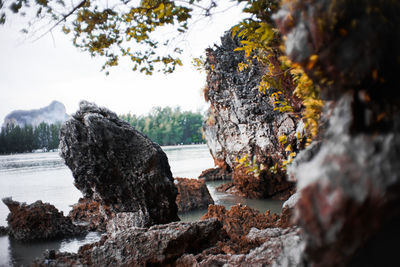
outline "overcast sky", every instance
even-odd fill
[[[73,46],[69,36],[60,33],[58,29],[53,31],[53,36],[47,35],[36,42],[24,41],[19,31],[23,27],[15,16],[8,24],[0,27],[0,126],[7,114],[14,110],[20,109],[24,110],[35,109],[46,106],[53,100],[57,100],[63,103],[66,107],[68,115],[76,111],[80,100],[87,100],[106,107],[119,114],[126,113],[142,114],[146,113],[154,106],[181,106],[183,110],[205,110],[207,106],[201,94],[202,89],[205,84],[205,74],[197,71],[190,63],[190,58],[202,55],[207,47],[220,42],[220,36],[233,25],[238,22],[241,16],[241,8],[237,7],[221,13],[214,15],[211,20],[206,19],[197,23],[186,38],[187,42],[184,58],[184,66],[177,69],[176,73],[168,75],[156,74],[152,76],[141,75],[130,70],[132,66],[123,64],[110,69],[110,75],[106,76],[100,69],[104,61],[100,58],[93,58],[88,54],[80,51]]]

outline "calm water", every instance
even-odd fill
[[[0,156],[0,198],[11,196],[15,200],[31,203],[37,200],[51,203],[66,214],[82,195],[73,185],[73,178],[71,172],[63,163],[57,152],[52,153],[32,153],[7,156]],[[85,237],[46,242],[23,243],[10,239],[6,236],[0,237],[0,266],[16,266],[27,265],[35,258],[41,256],[44,250],[51,249],[68,252],[76,252],[81,245],[97,241],[99,237],[98,233],[92,232]],[[191,145],[189,146],[180,146],[162,147],[168,156],[172,172],[175,177],[197,178],[204,169],[213,167],[213,162],[206,145]],[[273,212],[280,212],[282,202],[267,200],[249,200],[222,193],[216,192],[214,188],[222,182],[211,182],[207,185],[216,204],[224,205],[228,208],[237,203],[245,204],[263,212],[270,208]],[[179,215],[185,221],[196,220],[207,211],[203,210]],[[9,212],[6,206],[0,201],[0,225],[7,226],[6,218]]]

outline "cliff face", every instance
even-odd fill
[[[227,33],[222,39],[222,46],[207,50],[207,88],[205,92],[205,97],[209,102],[211,107],[208,119],[204,125],[205,138],[216,165],[233,171],[233,183],[237,192],[248,197],[260,198],[267,197],[288,198],[287,192],[292,188],[292,184],[286,181],[285,173],[274,173],[266,169],[257,174],[251,172],[246,174],[246,169],[238,167],[238,160],[244,157],[251,161],[255,160],[258,167],[262,166],[269,167],[281,162],[287,158],[288,152],[284,149],[289,143],[295,150],[297,146],[296,132],[304,136],[304,124],[292,114],[274,111],[273,101],[258,89],[261,77],[265,71],[262,66],[256,65],[242,71],[238,71],[238,64],[245,61],[245,56],[243,52],[233,51],[239,45],[238,41],[231,38],[231,34]],[[280,143],[278,138],[283,135],[287,136],[287,142],[285,147]]]
[[[36,126],[43,122],[50,124],[61,123],[68,119],[68,115],[65,107],[62,103],[57,101],[53,101],[50,105],[39,109],[33,110],[17,110],[12,112],[5,117],[3,125],[4,126],[10,123],[22,127],[25,125],[31,125]]]

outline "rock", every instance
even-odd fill
[[[86,232],[84,228],[74,225],[70,218],[64,216],[63,212],[59,212],[54,206],[48,203],[43,203],[39,200],[29,205],[12,200],[12,198],[3,198],[2,201],[7,206],[10,211],[10,213],[7,218],[8,224],[8,231],[9,235],[18,240],[28,241],[33,240],[44,240],[81,235]]]
[[[101,204],[97,201],[90,199],[84,198],[80,198],[77,204],[74,205],[68,215],[72,220],[74,224],[82,225],[87,227],[90,230],[94,231],[105,232],[107,223],[113,216],[114,214],[109,206]]]
[[[166,155],[159,146],[125,122],[119,119],[116,114],[103,107],[98,107],[94,104],[82,100],[79,110],[67,121],[63,125],[60,131],[60,153],[68,167],[72,170],[75,181],[75,185],[83,194],[85,198],[98,201],[103,205],[109,206],[113,212],[133,212],[140,216],[136,220],[138,227],[142,227],[174,221],[178,221],[177,208],[175,201],[177,193]]]
[[[215,204],[209,192],[204,180],[200,179],[175,178],[175,184],[178,190],[178,194],[176,200],[178,208],[178,212],[186,212],[197,209],[206,209],[211,204]]]
[[[8,228],[6,227],[0,226],[0,236],[3,236],[8,234]]]
[[[304,242],[302,241],[299,228],[290,228],[286,229],[276,228],[271,228],[260,231],[253,228],[247,238],[257,240],[263,240],[262,244],[245,254],[235,254],[237,255],[223,254],[207,255],[204,257],[196,257],[192,255],[185,255],[178,259],[177,264],[182,262],[186,264],[181,266],[247,266],[304,266],[301,256],[304,249]],[[288,256],[283,259],[282,255]]]
[[[400,219],[400,165],[398,161],[400,153],[400,83],[395,70],[400,68],[400,33],[400,3],[396,1],[359,1],[357,5],[348,1],[315,1],[295,0],[285,2],[274,19],[285,38],[286,52],[293,61],[304,66],[307,73],[320,88],[323,97],[334,102],[329,112],[328,127],[318,148],[295,160],[290,172],[298,181],[299,192],[300,196],[295,207],[297,222],[304,232],[305,247],[302,257],[310,266],[389,266],[398,261],[395,248],[400,237],[399,225]],[[312,68],[307,68],[311,56],[317,60]]]
[[[222,222],[224,230],[226,231],[230,239],[222,248],[226,253],[236,254],[237,253],[246,253],[257,245],[252,243],[247,240],[246,236],[252,228],[262,229],[274,227],[281,227],[280,222],[280,216],[276,214],[271,214],[269,210],[263,214],[249,207],[239,204],[234,206],[230,210],[226,210],[224,206],[218,205],[210,205],[208,209],[208,213],[203,216],[202,219],[216,218]]]
[[[128,228],[116,233],[114,237],[104,235],[101,241],[93,244],[81,247],[77,254],[67,254],[59,253],[54,256],[55,260],[49,259],[44,259],[34,262],[38,266],[42,266],[46,260],[50,266],[57,264],[89,265],[94,266],[167,266],[174,263],[178,258],[185,254],[196,254],[212,246],[218,241],[225,238],[221,223],[215,219],[193,222],[188,223],[182,222],[176,222],[163,225],[157,225],[150,228]]]
[[[282,134],[287,136],[287,145],[290,144],[295,151],[299,148],[296,137],[297,130],[303,135],[304,128],[298,118],[288,113],[282,113],[274,110],[273,104],[268,96],[259,91],[258,87],[261,77],[266,70],[259,63],[243,71],[237,71],[238,64],[245,61],[245,53],[233,50],[239,46],[239,40],[231,38],[231,33],[227,33],[221,38],[222,45],[213,49],[207,49],[207,64],[208,68],[206,98],[211,106],[208,120],[204,125],[205,138],[216,165],[224,169],[232,170],[234,184],[238,193],[251,198],[274,198],[286,200],[292,192],[293,184],[287,181],[286,174],[280,171],[274,174],[269,171],[269,167],[279,164],[288,157],[288,153],[278,139]],[[261,170],[258,176],[244,168],[236,168],[239,163],[238,160],[247,156],[248,161],[254,161]]]
[[[206,170],[203,171],[198,178],[200,179],[204,179],[206,181],[211,181],[228,180],[232,180],[232,173],[229,171],[225,169],[218,167],[214,168],[210,168]]]

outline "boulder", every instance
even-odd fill
[[[215,204],[210,194],[206,185],[205,180],[199,179],[175,178],[175,184],[178,190],[178,194],[176,200],[179,212],[187,212],[192,210],[201,209],[207,209],[210,204]]]
[[[78,265],[105,266],[166,266],[171,265],[180,257],[184,254],[196,254],[207,248],[214,246],[217,241],[225,238],[221,223],[215,219],[187,223],[183,222],[177,222],[145,228],[128,227],[124,229],[112,236],[104,235],[101,241],[81,247],[77,254],[63,253],[56,253],[52,259],[48,258],[37,260],[34,265],[39,266],[43,266],[45,262],[51,266],[67,264]]]
[[[72,209],[68,215],[72,220],[74,224],[82,225],[93,231],[105,232],[107,223],[113,216],[114,214],[110,207],[111,206],[106,205],[94,200],[86,198],[80,198],[77,204],[73,205]]]
[[[82,100],[79,110],[68,120],[62,126],[60,132],[60,154],[64,159],[66,164],[71,170],[75,180],[75,185],[83,194],[85,198],[97,201],[104,205],[109,206],[113,212],[134,212],[137,216],[136,220],[138,228],[157,224],[161,224],[179,220],[177,213],[177,207],[175,202],[177,190],[174,184],[167,157],[160,147],[141,133],[137,131],[127,123],[119,119],[116,114],[107,109]]]
[[[79,226],[73,224],[70,218],[66,217],[52,205],[48,203],[44,203],[39,200],[29,205],[12,200],[12,198],[5,198],[1,200],[7,206],[10,211],[10,213],[7,218],[8,224],[8,231],[9,235],[18,240],[28,241],[33,240],[44,240],[81,235],[87,232],[85,229]]]
[[[280,229],[282,228],[271,228],[260,230],[253,228],[248,235],[247,238],[255,242],[259,242],[262,240],[261,244],[248,252],[248,253],[232,255],[233,254],[216,254],[200,255],[186,254],[184,255],[176,261],[176,266],[198,266],[202,267],[215,266],[241,266],[245,267],[250,266],[305,266],[302,261],[303,260],[301,256],[304,249],[304,243],[301,238],[300,229],[296,228]],[[286,258],[282,258],[282,255],[286,255]]]
[[[214,168],[210,168],[203,171],[198,178],[200,179],[204,179],[206,181],[211,181],[228,180],[232,180],[232,175],[231,171],[218,167]]]
[[[206,67],[208,71],[207,78],[207,86],[204,94],[210,105],[209,117],[204,124],[204,134],[207,144],[214,159],[215,164],[223,169],[232,170],[233,182],[237,192],[241,195],[252,198],[273,198],[285,200],[291,195],[294,184],[287,181],[285,172],[280,171],[273,173],[268,169],[276,163],[280,165],[289,155],[285,148],[289,143],[295,152],[299,147],[296,132],[304,135],[304,125],[297,117],[286,112],[282,113],[275,110],[273,103],[268,95],[259,91],[258,87],[262,76],[267,70],[260,64],[255,63],[252,67],[242,71],[238,71],[238,64],[245,61],[245,54],[241,51],[233,51],[240,46],[238,39],[233,39],[228,31],[221,39],[221,45],[207,51],[207,58]],[[245,168],[237,168],[240,158],[255,163],[260,170],[260,173],[250,172]],[[287,143],[284,147],[279,141],[279,136],[287,135]]]
[[[218,205],[210,205],[207,213],[201,219],[217,218],[223,225],[224,230],[226,231],[229,237],[228,241],[221,245],[222,251],[229,254],[246,253],[253,248],[261,244],[249,241],[246,236],[252,228],[263,229],[277,227],[282,227],[282,223],[278,214],[271,214],[269,210],[263,214],[258,211],[246,206],[239,204],[237,204],[227,211],[224,206]]]

